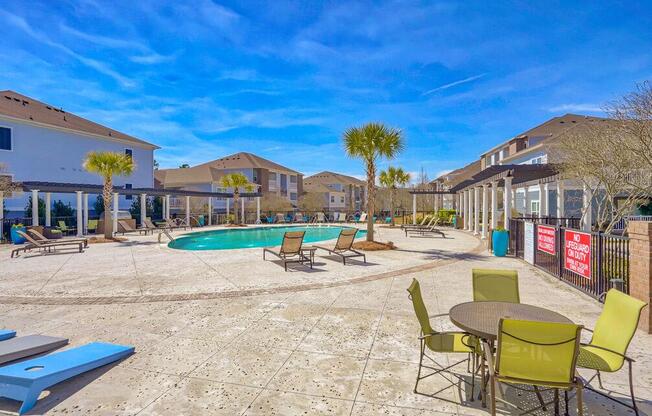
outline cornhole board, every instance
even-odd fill
[[[50,351],[64,346],[68,344],[68,339],[64,338],[40,335],[28,335],[30,336],[17,337],[9,339],[0,343],[0,364],[2,364]]]
[[[0,341],[3,341],[12,338],[16,335],[16,332],[12,330],[10,330],[0,329]]]
[[[5,397],[23,402],[19,410],[19,414],[23,414],[31,409],[36,403],[41,392],[51,386],[78,375],[121,359],[135,352],[134,346],[125,346],[107,343],[95,342],[63,351],[13,364],[0,368],[0,397]]]

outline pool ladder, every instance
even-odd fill
[[[158,243],[161,244],[161,236],[163,235],[167,236],[170,241],[174,241],[176,239],[170,234],[169,230],[165,229],[161,229],[158,235]]]

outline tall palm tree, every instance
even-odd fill
[[[104,235],[106,239],[112,238],[113,232],[113,223],[111,220],[111,200],[113,192],[113,176],[130,176],[136,168],[135,163],[131,156],[117,152],[99,151],[88,153],[83,163],[84,169],[90,172],[96,173],[102,177],[104,182],[103,191],[104,213]]]
[[[390,190],[390,198],[391,226],[395,226],[394,213],[394,207],[393,202],[395,199],[396,192],[398,187],[402,187],[408,184],[410,180],[410,174],[406,172],[401,168],[396,168],[388,165],[387,171],[380,171],[379,179],[379,183]]]
[[[250,183],[248,179],[244,174],[240,173],[231,173],[226,175],[221,178],[221,183],[222,187],[227,188],[233,188],[234,212],[235,223],[239,225],[238,218],[238,210],[237,208],[240,195],[240,188],[242,188],[247,192],[252,192],[254,189],[254,185]]]
[[[345,150],[348,156],[362,159],[366,166],[367,180],[367,209],[368,213],[367,222],[367,241],[373,241],[373,225],[376,171],[377,163],[380,158],[392,159],[402,151],[404,147],[404,141],[402,133],[399,129],[388,127],[380,123],[369,123],[359,127],[353,127],[346,130],[343,136]]]

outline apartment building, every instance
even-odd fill
[[[324,209],[334,211],[339,210],[356,211],[363,210],[366,197],[366,182],[351,176],[328,171],[324,171],[305,178],[303,182],[304,188],[307,192],[316,192],[324,195]]]

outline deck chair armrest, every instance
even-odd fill
[[[623,354],[604,347],[599,346],[588,343],[581,343],[580,345],[582,346],[594,348],[609,352],[617,355],[628,361],[633,362],[635,362],[635,360]]]
[[[435,318],[449,316],[449,313],[444,313],[440,314],[436,314],[430,315],[427,317],[431,318]]]
[[[488,369],[490,377],[495,375],[495,370],[493,362],[494,357],[493,359],[492,349],[490,345],[484,340],[482,342]]]

